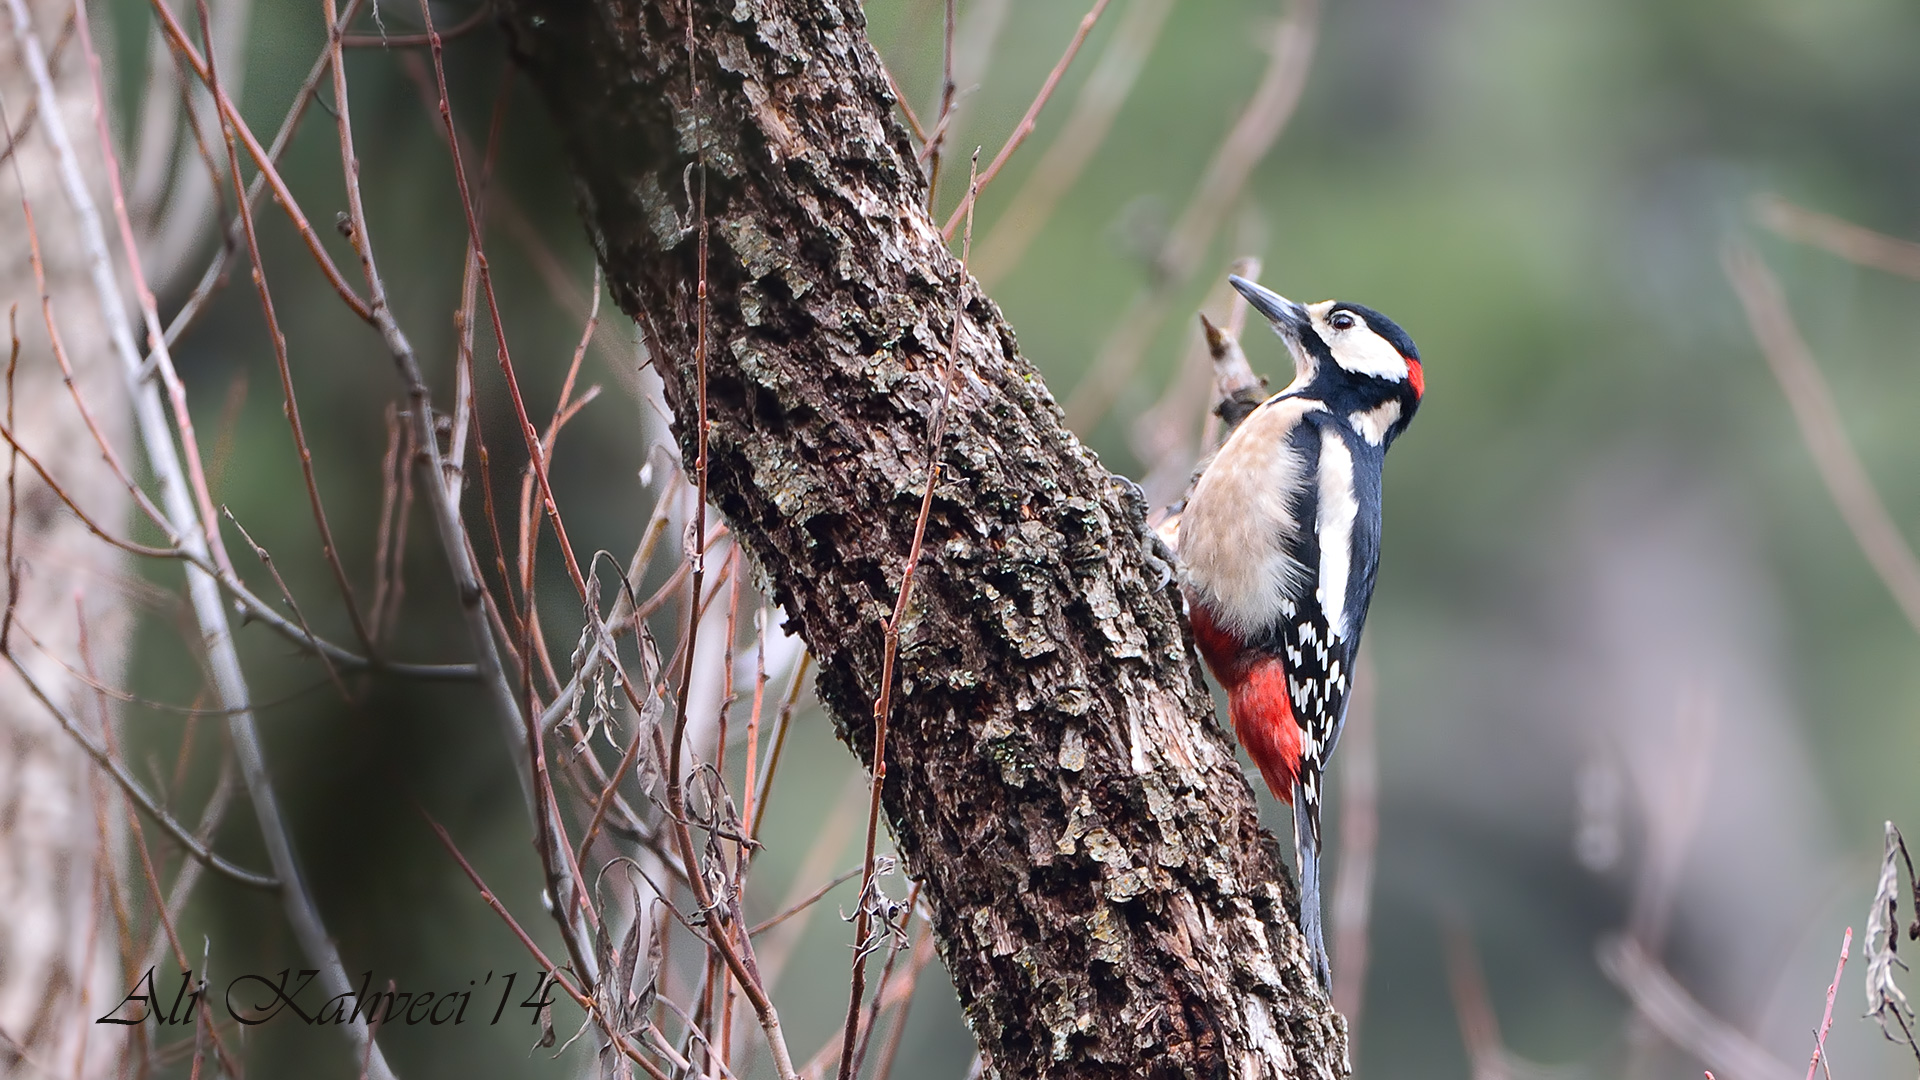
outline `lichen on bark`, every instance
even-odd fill
[[[924,210],[927,190],[856,3],[788,0],[512,0],[502,6],[515,56],[542,94],[565,142],[586,225],[619,305],[639,322],[677,417],[692,416],[698,195],[703,183],[709,241],[709,490],[820,664],[818,688],[844,739],[869,766],[883,632],[909,551],[949,341],[958,341],[950,417],[912,609],[903,621],[883,802],[895,840],[933,913],[935,936],[975,1035],[1001,1077],[1345,1076],[1344,1025],[1318,992],[1290,912],[1298,902],[1201,681],[1176,593],[1142,548],[1142,507],[1074,436],[995,304],[967,277]]]

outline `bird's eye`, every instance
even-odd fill
[[[1353,328],[1356,323],[1355,317],[1350,312],[1340,311],[1334,313],[1328,320],[1330,327],[1338,331],[1345,331]]]

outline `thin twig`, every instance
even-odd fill
[[[921,885],[915,882],[903,906],[907,913],[898,932],[889,934],[888,953],[878,980],[858,1044],[853,1054],[848,1076],[857,1078],[864,1063],[885,1002],[899,953],[910,943],[906,933],[916,913],[921,893]]]
[[[303,631],[312,636],[311,626],[294,597],[291,590],[276,566],[270,553],[254,539],[229,509],[225,515],[262,565],[266,567],[286,603]],[[352,704],[356,699],[342,680],[339,670],[321,655],[320,659],[329,681],[338,691],[343,701]]]
[[[507,344],[502,319],[488,262],[481,247],[481,232],[449,102],[440,37],[433,27],[427,0],[421,0],[423,17],[431,44],[434,71],[439,95],[439,109],[453,157],[454,173],[470,239],[475,249],[481,289],[486,298],[494,333],[497,357],[530,459],[530,466],[537,481],[549,526],[553,529],[567,570],[582,604],[590,602],[584,576],[565,529],[548,476],[545,451],[527,410]]]
[[[1091,431],[1107,413],[1133,375],[1178,292],[1200,264],[1227,214],[1235,208],[1253,171],[1284,130],[1300,99],[1314,54],[1321,0],[1289,0],[1287,14],[1277,22],[1269,44],[1270,60],[1261,81],[1238,118],[1219,143],[1202,178],[1153,261],[1150,281],[1128,306],[1087,371],[1066,398],[1068,425],[1081,432]]]
[[[873,710],[873,742],[870,798],[859,906],[855,919],[855,952],[852,970],[849,1005],[840,1059],[839,1080],[849,1080],[859,1029],[859,1009],[864,993],[866,948],[871,926],[869,898],[873,888],[879,818],[886,773],[885,751],[891,707],[893,672],[903,621],[911,599],[938,477],[958,356],[959,329],[963,320],[969,278],[966,268],[972,240],[973,199],[983,178],[979,175],[977,150],[971,165],[965,234],[954,288],[952,324],[939,395],[929,427],[923,493],[894,608],[886,624],[877,696]]]
[[[933,929],[930,920],[923,919],[921,931],[911,946],[911,958],[904,980],[894,993],[897,998],[897,1010],[873,1076],[875,1080],[888,1080],[902,1044],[911,1005],[925,969],[935,957],[932,942]]]
[[[7,512],[5,525],[4,574],[7,585],[7,598],[4,614],[0,619],[0,652],[7,651],[20,590],[19,568],[14,557],[18,509],[17,486],[17,470],[20,452],[10,435],[6,485]],[[5,375],[5,429],[10,433],[15,425],[15,377],[21,344],[17,324],[18,303],[9,305],[8,320],[10,346]]]
[[[928,143],[929,136],[910,104],[891,69],[883,64],[890,90],[893,95],[917,141],[923,146]]]
[[[753,935],[757,935],[778,925],[806,910],[834,889],[862,873],[863,867],[855,866],[831,879],[803,899],[792,904],[777,914],[751,927],[748,932]]]
[[[1627,995],[1637,1010],[1664,1036],[1702,1062],[1712,1062],[1740,1080],[1794,1080],[1793,1069],[1735,1028],[1711,1014],[1629,936],[1621,935],[1602,940],[1597,951],[1601,970]]]
[[[635,1047],[608,1019],[601,1015],[598,1003],[591,996],[575,986],[551,960],[506,908],[454,843],[447,831],[424,810],[415,807],[433,830],[443,846],[456,861],[480,894],[482,899],[497,915],[536,961],[544,973],[598,1023],[613,1045],[624,1055],[647,1070],[657,1080],[665,1080],[664,1074]]]
[[[796,907],[811,890],[814,882],[825,879],[842,856],[848,839],[857,823],[865,792],[862,774],[850,771],[839,795],[825,812],[781,902],[786,907]],[[756,940],[756,948],[760,950],[762,978],[769,988],[779,985],[806,931],[819,910],[818,904],[802,907],[787,921]]]
[[[766,643],[771,628],[772,610],[763,605],[755,611],[755,676],[744,751],[742,790],[745,794],[745,804],[742,808],[741,817],[751,839],[753,824],[757,818],[755,799],[757,795],[756,774],[760,730],[768,678],[766,666]],[[736,888],[743,887],[748,861],[743,850],[736,876]]]
[[[295,388],[286,341],[271,294],[251,207],[241,180],[240,160],[234,129],[222,113],[222,133],[248,255],[254,267],[252,277],[262,309],[266,329],[283,393],[283,404],[324,559],[333,576],[355,636],[371,658],[378,655],[373,634],[362,615],[351,583],[340,559],[313,467],[313,455],[307,440]],[[218,90],[220,73],[212,61],[215,51],[210,40],[206,41],[210,81]],[[157,334],[156,354],[165,350],[164,334]],[[205,0],[200,0],[203,24],[207,23]]]
[[[146,78],[141,96],[142,110],[135,129],[139,134],[130,159],[130,196],[134,213],[141,222],[151,227],[159,218],[177,145],[182,104],[188,100],[188,84],[180,75],[177,63],[160,28],[150,27],[147,34]]]
[[[274,158],[261,147],[241,116],[237,107],[223,92],[211,87],[211,69],[163,0],[152,0],[153,9],[159,15],[172,43],[203,83],[207,83],[217,104],[242,140],[261,175],[307,246],[309,252],[342,300],[363,320],[374,321],[370,305],[359,298],[334,264],[318,234],[313,229],[277,170]],[[336,18],[330,25],[339,26]]]
[[[10,448],[10,454],[26,461],[43,482],[93,535],[112,546],[138,556],[168,559],[184,557],[178,548],[153,547],[122,539],[108,532],[90,516],[52,475],[38,457],[25,449],[10,428],[0,428],[0,440],[4,440]]]
[[[1762,195],[1753,199],[1753,213],[1762,224],[1782,237],[1819,248],[1859,265],[1914,279],[1920,280],[1920,244],[1888,236],[1830,215],[1800,207],[1777,195]]]
[[[473,357],[475,330],[474,312],[477,301],[479,252],[470,236],[463,266],[462,299],[457,317],[461,335],[456,354],[454,402],[451,410],[452,430],[449,438],[446,482],[456,498],[462,481],[469,424],[475,421]],[[492,179],[501,145],[516,67],[509,63],[502,71],[482,160],[478,195],[482,211],[480,219],[483,229],[498,203],[512,204],[504,193],[496,193]],[[406,65],[410,76],[416,65]],[[479,442],[477,429],[474,442]]]
[[[979,192],[996,177],[1007,161],[1032,132],[1039,114],[1051,97],[1060,81],[1110,0],[1094,0],[1092,6],[1082,18],[1074,35],[1027,110],[985,171],[970,179],[968,192],[941,230],[943,239],[950,239],[963,220],[969,221]]]
[[[921,156],[928,164],[927,210],[931,213],[937,200],[942,152],[947,131],[954,114],[954,106],[957,87],[954,72],[954,61],[956,26],[956,0],[945,0],[945,13],[942,42],[942,79],[938,110],[934,128],[929,137],[923,137]]]
[[[143,708],[188,717],[186,728],[189,738],[193,730],[193,721],[205,717],[224,717],[230,714],[228,710],[194,705],[179,705],[146,698],[112,686],[61,658],[23,623],[16,627],[23,638],[50,661],[60,667],[67,675],[96,693],[111,699]],[[327,684],[324,680],[277,699],[254,703],[254,711],[259,712],[304,698],[311,691]],[[184,753],[187,748],[183,745],[183,760],[176,767],[171,788],[177,790],[184,782],[185,766]]]
[[[1031,243],[1045,227],[1060,199],[1071,190],[1110,132],[1159,36],[1175,0],[1133,0],[1099,59],[1080,90],[1060,132],[979,244],[972,272],[986,289],[1018,265]]]
[[[129,799],[196,860],[225,877],[252,888],[278,892],[282,883],[274,877],[255,873],[229,862],[212,851],[166,811],[107,749],[95,741],[79,722],[57,703],[10,650],[5,655],[6,660],[34,696],[87,755],[120,786]]]
[[[348,48],[413,48],[431,45],[431,35],[427,33],[408,34],[342,34],[342,44]],[[483,0],[467,18],[438,33],[443,42],[465,36],[486,26],[496,13],[490,0]]]
[[[701,910],[715,917],[708,937],[746,993],[759,1019],[781,1080],[797,1080],[777,1012],[757,977],[747,967],[753,948],[750,936],[741,935],[737,948],[730,935],[731,913],[716,910],[716,902],[699,870],[699,860],[687,821],[681,764],[689,684],[692,676],[700,620],[697,602],[704,573],[705,553],[697,549],[691,555],[690,581],[695,602],[690,607],[687,632],[683,640],[685,659],[672,734],[666,783],[669,800],[669,825],[688,871],[688,883]],[[709,225],[707,215],[708,176],[704,127],[701,123],[702,106],[695,53],[695,18],[690,0],[684,8],[691,113],[695,126],[697,255],[695,354],[696,394],[694,538],[704,539],[708,486],[708,366],[707,362]]]
[[[782,756],[791,723],[799,698],[805,687],[804,678],[811,663],[811,654],[803,649],[795,661],[788,688],[775,721],[775,729],[762,766],[760,784],[754,797],[755,815],[751,821],[751,835],[757,840],[766,815],[776,771]]]
[[[168,324],[165,339],[170,346],[190,327],[220,284],[226,280],[225,266],[237,242],[240,223],[236,215],[223,232],[223,240],[194,290]],[[330,46],[325,46],[315,61],[265,155],[267,163],[277,163],[330,67],[332,52]],[[250,183],[246,197],[249,205],[257,201],[268,186],[271,171],[264,170]],[[350,0],[336,27],[342,29],[355,17],[366,0]],[[176,35],[177,26],[166,27],[167,35],[177,49],[190,55],[191,45],[183,35]],[[172,22],[161,0],[153,0],[166,23]],[[285,193],[275,176],[276,197]],[[344,285],[344,279],[338,279],[335,285]],[[296,219],[297,227],[304,220]]]
[[[409,447],[402,446],[411,430],[401,422],[396,403],[389,402],[385,411],[386,449],[381,462],[381,508],[376,520],[373,557],[374,579],[371,604],[373,632],[379,638],[386,621],[389,575],[394,571],[394,561],[389,551],[394,547],[395,515],[400,503],[399,490],[404,479],[412,474],[412,458]]]
[[[1824,1056],[1824,1044],[1831,1026],[1833,1009],[1840,979],[1849,958],[1853,929],[1849,925],[1846,929],[1833,980],[1827,991],[1823,1018],[1817,1033],[1814,1051],[1809,1064],[1806,1080],[1812,1080]]]
[[[1861,550],[1914,629],[1920,632],[1920,561],[1897,527],[1846,435],[1840,411],[1790,313],[1779,282],[1752,248],[1736,243],[1723,250],[1722,264],[1742,303],[1752,331],[1783,390],[1824,483]]]
[[[47,133],[54,146],[63,185],[81,223],[81,237],[109,337],[133,393],[138,427],[172,527],[187,554],[206,561],[218,537],[202,531],[194,503],[194,487],[204,488],[204,476],[197,485],[183,471],[157,387],[146,378],[113,269],[104,227],[58,109],[58,100],[39,40],[33,30],[23,0],[6,0],[41,106]],[[187,571],[189,593],[208,661],[224,706],[232,710],[227,726],[275,874],[280,879],[283,909],[307,960],[322,972],[322,985],[331,996],[349,991],[342,964],[300,875],[249,707],[250,697],[215,579],[196,566]],[[118,188],[110,138],[102,148],[116,192]],[[377,1048],[373,1052],[375,1076],[383,1080],[391,1075]],[[349,1035],[358,1045],[368,1038],[364,1024],[349,1025]],[[126,253],[130,265],[138,266],[138,250],[129,241]],[[105,102],[96,85],[95,108],[104,113]],[[120,202],[123,235],[132,236]],[[151,295],[141,303],[150,318]],[[156,351],[168,371],[164,352]],[[149,341],[160,337],[156,326]],[[84,11],[78,17],[84,32]]]
[[[218,583],[241,609],[245,620],[260,622],[298,647],[343,670],[373,670],[403,678],[430,681],[480,681],[484,678],[478,665],[461,663],[442,664],[406,663],[363,656],[316,635],[287,619],[235,578],[222,574],[217,574]],[[217,569],[189,555],[182,555],[191,563],[210,573],[217,573]]]
[[[171,177],[166,207],[141,201],[137,185],[132,209],[149,232],[143,239],[145,254],[163,289],[187,270],[187,258],[204,237],[208,217],[219,221],[228,217],[222,168],[211,149],[203,119],[203,105],[192,82],[159,26],[150,29],[158,77],[171,76],[155,96],[171,100],[165,108],[177,130],[179,116],[184,113],[190,152],[183,148],[162,180]],[[231,47],[223,49],[224,65],[230,67],[237,51]],[[239,42],[240,35],[219,35],[222,41]],[[223,252],[232,244],[231,237],[221,237]],[[231,77],[228,81],[230,94],[240,94]],[[173,132],[166,133],[168,147],[178,140]],[[168,162],[161,160],[154,163],[164,170]],[[143,146],[148,135],[142,133]]]

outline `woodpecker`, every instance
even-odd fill
[[[1337,300],[1303,305],[1235,275],[1228,280],[1277,331],[1296,365],[1293,382],[1249,412],[1198,476],[1179,525],[1178,555],[1195,638],[1208,667],[1227,693],[1233,730],[1276,797],[1292,807],[1301,899],[1300,922],[1322,990],[1331,988],[1320,905],[1320,818],[1324,771],[1341,733],[1353,679],[1353,666],[1376,577],[1381,531],[1381,480],[1385,453],[1411,420],[1424,395],[1424,372],[1415,344],[1399,326],[1372,308]]]

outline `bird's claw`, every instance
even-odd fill
[[[1153,592],[1164,591],[1175,578],[1177,557],[1149,521],[1150,505],[1143,487],[1129,477],[1114,474],[1113,478],[1122,498],[1134,513],[1141,541],[1141,549],[1148,571],[1153,576]]]

